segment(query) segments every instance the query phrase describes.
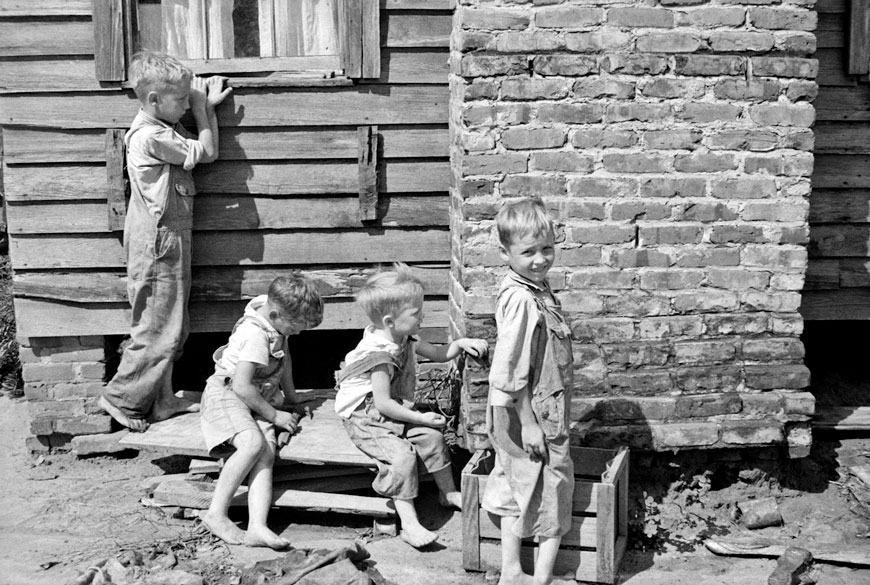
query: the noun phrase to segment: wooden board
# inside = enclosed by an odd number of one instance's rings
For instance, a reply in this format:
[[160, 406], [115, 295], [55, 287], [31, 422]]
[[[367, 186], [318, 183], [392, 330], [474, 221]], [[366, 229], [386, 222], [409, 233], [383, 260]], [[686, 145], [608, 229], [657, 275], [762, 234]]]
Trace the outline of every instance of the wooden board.
[[818, 122], [813, 129], [815, 136], [814, 152], [818, 154], [870, 154], [870, 145], [866, 142], [870, 136], [870, 122]]
[[814, 169], [812, 177], [812, 184], [814, 189], [827, 188], [831, 189], [852, 188], [870, 188], [870, 155], [815, 154]]
[[[277, 483], [273, 487], [272, 506], [364, 515], [385, 518], [392, 517], [396, 514], [389, 498], [333, 493], [329, 490], [321, 491], [310, 491], [290, 488]], [[210, 504], [215, 487], [213, 483], [176, 479], [170, 479], [159, 484], [152, 495], [154, 504], [162, 506], [177, 506], [195, 509], [206, 509]], [[230, 506], [247, 506], [248, 486], [240, 486], [230, 502]], [[352, 477], [345, 488], [349, 490], [360, 484], [358, 478]]]
[[[348, 437], [339, 417], [334, 410], [333, 390], [298, 390], [299, 395], [312, 399], [305, 404], [310, 407], [312, 416], [303, 418], [300, 422], [300, 430], [280, 451], [278, 455], [280, 460], [311, 464], [323, 464], [374, 467], [374, 463], [369, 457], [358, 450]], [[120, 443], [128, 447], [198, 457], [209, 457], [203, 441], [198, 412], [178, 416], [153, 424], [144, 433], [129, 433]]]
[[385, 47], [449, 47], [449, 42], [452, 29], [452, 14], [438, 15], [395, 12], [384, 12], [381, 19], [382, 35]]
[[842, 49], [818, 49], [814, 56], [818, 60], [819, 66], [817, 81], [820, 86], [820, 91], [826, 91], [825, 86], [844, 86], [855, 87], [857, 84], [858, 76], [848, 74], [846, 61]]
[[[259, 89], [240, 90], [217, 109], [220, 128], [239, 126], [312, 126], [416, 124], [441, 124], [447, 121], [449, 94], [447, 86], [392, 86], [366, 85], [346, 88], [294, 89], [278, 93]], [[138, 109], [138, 103], [131, 92], [105, 92], [70, 95], [61, 100], [49, 95], [0, 95], [0, 125], [45, 126], [48, 120], [53, 128], [97, 128], [128, 127]]]
[[[231, 232], [195, 232], [193, 238], [192, 264], [200, 266], [275, 265], [337, 264], [447, 261], [450, 256], [448, 231], [438, 229], [388, 229], [372, 228], [371, 230], [333, 231], [300, 230], [291, 232], [259, 231]], [[77, 268], [108, 268], [125, 266], [125, 256], [120, 238], [110, 236], [84, 235], [80, 237], [66, 236], [19, 236], [10, 238], [10, 255], [14, 269]]]
[[[18, 271], [12, 277], [16, 297], [40, 298], [83, 303], [127, 302], [126, 273], [121, 270], [112, 272], [36, 272]], [[252, 298], [266, 292], [270, 283], [278, 276], [287, 274], [289, 268], [259, 267], [194, 267], [192, 271], [191, 301], [238, 301]], [[323, 298], [351, 298], [354, 293], [373, 271], [373, 267], [337, 267], [330, 269], [319, 269], [315, 268], [298, 271], [314, 281]], [[411, 269], [422, 280], [427, 296], [447, 296], [449, 269], [447, 264], [440, 263], [431, 265], [412, 265]]]
[[[219, 161], [197, 169], [194, 174], [198, 194], [202, 196], [216, 193], [231, 194], [293, 195], [328, 194], [355, 194], [358, 188], [357, 163], [349, 161], [322, 163], [295, 162], [267, 163], [253, 163], [233, 161]], [[5, 166], [6, 197], [8, 201], [31, 201], [105, 199], [106, 179], [105, 165], [70, 165], [42, 167], [32, 166]], [[380, 167], [379, 190], [383, 193], [447, 192], [450, 180], [450, 166], [447, 160], [414, 160], [393, 159], [383, 161]]]
[[861, 86], [853, 87], [827, 87], [820, 91], [818, 96], [814, 102], [814, 106], [816, 110], [816, 121], [865, 121], [870, 120], [870, 94], [863, 90]]
[[[233, 128], [221, 132], [219, 161], [237, 160], [332, 159], [357, 160], [356, 128], [327, 128], [313, 130], [295, 130], [255, 128]], [[104, 130], [41, 130], [10, 127], [4, 129], [4, 159], [8, 165], [46, 163], [105, 163]], [[448, 130], [446, 126], [406, 126], [379, 127], [379, 134], [383, 159], [448, 157]], [[202, 170], [206, 172], [211, 167], [205, 166]]]
[[814, 258], [809, 261], [805, 277], [805, 281], [804, 290], [816, 290], [835, 289], [840, 288], [840, 261], [837, 259], [824, 259]]
[[94, 36], [92, 22], [77, 20], [75, 21], [38, 21], [34, 22], [0, 21], [0, 57], [15, 57], [48, 55], [52, 56], [71, 55], [83, 55], [94, 56]]
[[858, 257], [870, 257], [870, 226], [854, 224], [826, 224], [813, 226], [810, 232], [810, 249], [811, 257], [841, 257], [845, 256]]
[[[14, 302], [18, 338], [54, 337], [92, 335], [129, 334], [130, 312], [128, 303], [101, 303], [73, 304], [22, 298], [15, 298]], [[245, 301], [232, 302], [193, 302], [189, 304], [191, 332], [229, 332], [244, 310]], [[354, 301], [348, 299], [325, 302], [324, 318], [318, 330], [353, 329], [363, 329], [370, 321]], [[448, 304], [446, 300], [427, 300], [424, 338], [431, 340], [435, 338], [444, 339], [449, 320], [447, 312]]]
[[818, 429], [849, 431], [870, 431], [870, 407], [852, 406], [847, 406], [843, 407], [826, 407], [817, 409], [812, 422], [813, 428]]
[[91, 16], [92, 0], [1, 0], [0, 5], [0, 17], [53, 16]]
[[805, 320], [870, 320], [870, 288], [842, 288], [838, 290], [809, 290], [803, 291], [799, 311]]
[[75, 59], [61, 59], [52, 56], [38, 60], [6, 60], [0, 68], [0, 93], [15, 92], [50, 92], [95, 91], [102, 89], [95, 76], [95, 64], [92, 56], [82, 56]]
[[[194, 230], [218, 230], [360, 228], [362, 224], [357, 217], [355, 200], [351, 198], [315, 198], [283, 199], [223, 196], [206, 196], [197, 200], [194, 221]], [[107, 203], [86, 201], [43, 204], [11, 204], [6, 208], [9, 233], [23, 234], [76, 233], [99, 233], [108, 231], [106, 216]], [[376, 218], [371, 225], [390, 227], [448, 226], [448, 201], [446, 196], [431, 196], [406, 197], [383, 195], [378, 202]]]
[[809, 221], [811, 225], [823, 223], [865, 223], [870, 222], [870, 189], [827, 189], [817, 188], [812, 191], [810, 198]]

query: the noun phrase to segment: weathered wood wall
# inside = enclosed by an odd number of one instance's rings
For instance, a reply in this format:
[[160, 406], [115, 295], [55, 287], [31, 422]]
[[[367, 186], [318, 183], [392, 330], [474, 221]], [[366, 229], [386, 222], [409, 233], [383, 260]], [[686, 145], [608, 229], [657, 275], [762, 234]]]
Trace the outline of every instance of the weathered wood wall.
[[[196, 169], [198, 190], [193, 251], [194, 279], [190, 309], [193, 331], [228, 331], [248, 297], [262, 293], [275, 275], [297, 268], [316, 279], [328, 302], [322, 329], [356, 328], [366, 324], [351, 295], [367, 270], [380, 263], [402, 260], [417, 266], [427, 282], [427, 327], [434, 338], [445, 331], [448, 259], [448, 50], [453, 0], [381, 0], [381, 77], [355, 85], [332, 87], [237, 87], [230, 101], [218, 107], [222, 146], [218, 162]], [[131, 91], [95, 81], [91, 0], [0, 0], [0, 121], [3, 144], [3, 175], [19, 336], [27, 337], [123, 334], [128, 328], [121, 232], [109, 230], [107, 215], [106, 129], [126, 129], [139, 107]], [[377, 125], [382, 149], [379, 166], [380, 221], [365, 227], [357, 218], [358, 201], [357, 126]]]
[[818, 4], [817, 57], [819, 61], [819, 95], [815, 101], [817, 121], [815, 125], [815, 161], [810, 209], [810, 257], [801, 309], [804, 318], [811, 320], [849, 320], [870, 319], [870, 85], [866, 76], [849, 76], [847, 66], [850, 20], [850, 3], [846, 0], [820, 0]]

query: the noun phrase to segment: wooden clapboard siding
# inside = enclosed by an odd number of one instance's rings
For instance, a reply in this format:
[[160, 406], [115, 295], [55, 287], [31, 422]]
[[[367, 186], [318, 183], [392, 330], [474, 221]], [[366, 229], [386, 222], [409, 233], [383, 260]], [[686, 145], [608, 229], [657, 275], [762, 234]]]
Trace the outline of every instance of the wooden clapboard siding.
[[800, 312], [807, 319], [870, 319], [870, 281], [868, 243], [870, 239], [870, 179], [867, 168], [870, 158], [870, 90], [866, 78], [848, 74], [848, 32], [851, 25], [850, 3], [845, 0], [821, 0], [816, 7], [819, 14], [817, 36], [819, 49], [815, 56], [819, 61], [819, 94], [815, 102], [817, 121], [813, 129], [815, 134], [815, 158], [809, 216], [810, 228], [809, 261]]
[[[352, 263], [426, 262], [441, 261], [449, 257], [448, 232], [440, 229], [372, 229], [352, 231], [309, 230], [288, 232], [280, 231], [194, 232], [191, 262], [195, 265], [222, 266], [284, 264], [303, 265], [307, 264]], [[90, 234], [78, 236], [26, 236], [10, 237], [10, 257], [14, 269], [89, 268], [124, 267], [124, 251], [119, 237]]]
[[[447, 321], [449, 141], [447, 128], [449, 39], [455, 0], [381, 0], [381, 76], [342, 87], [239, 86], [218, 112], [221, 135], [219, 161], [195, 170], [199, 193], [194, 220], [192, 306], [193, 331], [227, 331], [248, 299], [263, 292], [274, 277], [295, 269], [313, 278], [328, 303], [323, 329], [362, 327], [366, 321], [352, 303], [353, 294], [375, 265], [400, 260], [412, 263], [427, 288], [427, 338], [442, 340]], [[105, 130], [127, 128], [139, 106], [130, 89], [115, 83], [96, 82], [90, 0], [0, 0], [0, 125], [5, 125], [3, 165], [19, 333], [23, 337], [126, 333], [129, 323], [121, 232], [108, 232]], [[365, 227], [358, 219], [358, 126], [378, 126], [379, 218]]]
[[9, 17], [52, 16], [90, 16], [92, 11], [92, 0], [0, 0], [0, 18]]
[[[219, 161], [206, 168], [199, 169], [195, 175], [198, 192], [206, 194], [220, 193], [285, 195], [339, 193], [354, 193], [357, 189], [357, 163], [339, 161], [318, 163], [293, 162], [269, 163], [254, 163], [227, 161]], [[98, 199], [105, 198], [106, 170], [104, 166], [91, 165], [29, 166], [8, 166], [4, 169], [7, 201], [32, 201]], [[444, 160], [394, 160], [383, 161], [379, 183], [380, 191], [386, 193], [427, 192], [446, 191], [449, 183], [449, 163]]]
[[[25, 337], [56, 337], [86, 335], [123, 334], [129, 332], [130, 320], [129, 306], [125, 303], [62, 303], [20, 298], [15, 298], [14, 305], [19, 335]], [[243, 311], [246, 302], [191, 302], [189, 306], [191, 331], [196, 332], [225, 332], [230, 330]], [[332, 302], [326, 300], [324, 308], [324, 320], [318, 329], [362, 329], [370, 322], [353, 300], [348, 299]], [[444, 329], [447, 325], [447, 300], [428, 300], [426, 308], [426, 329]]]
[[[283, 92], [265, 91], [248, 88], [236, 91], [228, 102], [217, 110], [220, 127], [253, 126], [331, 126], [344, 125], [437, 124], [446, 122], [449, 95], [446, 86], [414, 85], [366, 85], [357, 87], [289, 89]], [[22, 126], [48, 126], [58, 128], [126, 128], [138, 110], [138, 103], [132, 93], [94, 92], [82, 94], [71, 94], [61, 99], [48, 95], [0, 95], [0, 124]]]
[[[114, 303], [127, 301], [125, 272], [121, 270], [108, 271], [28, 271], [16, 273], [13, 277], [18, 297], [50, 299], [80, 303], [94, 302]], [[192, 269], [191, 301], [235, 301], [249, 299], [267, 292], [268, 286], [276, 277], [287, 274], [289, 268], [259, 267], [219, 267], [199, 266]], [[351, 298], [358, 286], [366, 280], [370, 273], [368, 269], [335, 265], [328, 268], [314, 266], [301, 268], [306, 276], [314, 281], [320, 294], [326, 299]], [[411, 270], [422, 280], [427, 297], [446, 297], [449, 268], [447, 264], [437, 263], [429, 265], [412, 265]]]
[[[215, 195], [202, 197], [195, 203], [194, 230], [318, 229], [341, 228], [353, 229], [363, 227], [357, 216], [359, 205], [357, 197], [327, 198], [302, 198], [287, 200], [275, 198]], [[18, 234], [96, 233], [108, 232], [105, 201], [67, 201], [35, 204], [10, 204], [7, 208], [7, 217], [10, 225], [9, 233]], [[447, 226], [448, 201], [443, 196], [384, 196], [380, 200], [377, 225], [387, 227]]]
[[[288, 130], [264, 128], [232, 128], [221, 132], [219, 160], [334, 159], [357, 159], [357, 145], [356, 127], [303, 130]], [[4, 130], [5, 160], [6, 164], [23, 164], [77, 162], [105, 162], [105, 138], [103, 130], [54, 130], [15, 128], [11, 127]], [[402, 126], [378, 126], [383, 159], [400, 158], [448, 157], [448, 138], [445, 126], [406, 125]]]

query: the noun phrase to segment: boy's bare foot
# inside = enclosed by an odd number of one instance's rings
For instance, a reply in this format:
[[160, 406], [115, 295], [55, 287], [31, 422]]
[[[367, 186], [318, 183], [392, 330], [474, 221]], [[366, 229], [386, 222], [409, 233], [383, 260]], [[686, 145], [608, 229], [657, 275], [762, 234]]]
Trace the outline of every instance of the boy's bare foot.
[[408, 527], [402, 526], [400, 537], [411, 546], [415, 548], [422, 548], [434, 542], [437, 538], [438, 534], [424, 528], [422, 525]]
[[444, 507], [453, 507], [460, 510], [462, 509], [462, 497], [461, 492], [457, 491], [445, 493], [439, 493], [439, 503]]
[[276, 550], [283, 550], [289, 548], [291, 545], [290, 541], [279, 536], [269, 529], [265, 527], [261, 527], [257, 526], [253, 527], [249, 526], [244, 538], [244, 545], [251, 547], [267, 547]]
[[246, 537], [245, 532], [236, 525], [227, 517], [212, 517], [207, 513], [203, 513], [200, 518], [204, 526], [215, 536], [219, 538], [228, 544], [238, 545], [243, 543]]
[[110, 403], [105, 397], [101, 396], [98, 401], [98, 405], [114, 419], [120, 424], [134, 432], [142, 432], [148, 429], [149, 424], [144, 418], [133, 418], [129, 417], [118, 408]]
[[503, 570], [497, 585], [531, 585], [535, 582], [533, 576], [527, 574], [520, 570], [518, 572], [508, 571], [506, 572]]
[[189, 400], [176, 397], [174, 395], [170, 398], [159, 398], [155, 403], [152, 410], [152, 418], [155, 422], [165, 420], [177, 414], [196, 412], [200, 411], [200, 404]]

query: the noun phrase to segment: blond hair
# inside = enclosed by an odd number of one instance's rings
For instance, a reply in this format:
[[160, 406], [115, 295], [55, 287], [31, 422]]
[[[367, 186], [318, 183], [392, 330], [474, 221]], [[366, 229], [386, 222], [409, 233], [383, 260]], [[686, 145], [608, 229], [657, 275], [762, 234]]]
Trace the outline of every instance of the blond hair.
[[381, 270], [372, 275], [356, 294], [355, 298], [373, 324], [380, 325], [385, 316], [395, 315], [406, 306], [423, 297], [424, 289], [422, 282], [406, 264], [399, 262], [393, 264], [393, 270], [386, 271]]
[[278, 277], [271, 282], [267, 295], [269, 302], [286, 313], [291, 320], [305, 322], [307, 328], [314, 328], [322, 322], [323, 312], [323, 301], [313, 282], [306, 277], [295, 274], [287, 277]]
[[190, 69], [175, 58], [166, 54], [148, 51], [143, 51], [134, 55], [131, 61], [130, 70], [133, 87], [138, 99], [144, 103], [149, 93], [153, 91], [160, 93], [167, 93], [183, 85], [189, 84], [193, 74]]
[[538, 237], [554, 234], [554, 225], [541, 198], [536, 196], [505, 203], [496, 215], [496, 223], [499, 240], [502, 247], [507, 248], [519, 239], [530, 236]]

